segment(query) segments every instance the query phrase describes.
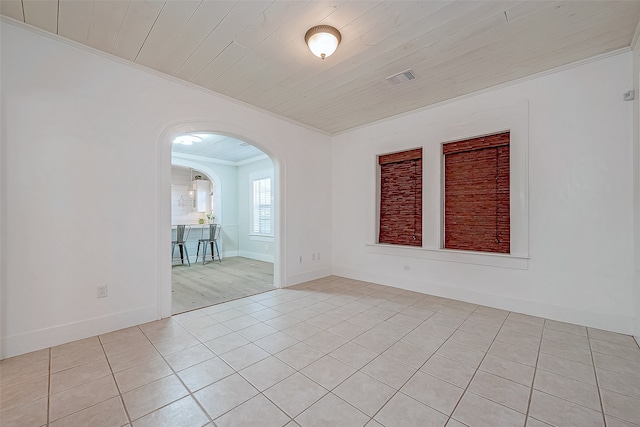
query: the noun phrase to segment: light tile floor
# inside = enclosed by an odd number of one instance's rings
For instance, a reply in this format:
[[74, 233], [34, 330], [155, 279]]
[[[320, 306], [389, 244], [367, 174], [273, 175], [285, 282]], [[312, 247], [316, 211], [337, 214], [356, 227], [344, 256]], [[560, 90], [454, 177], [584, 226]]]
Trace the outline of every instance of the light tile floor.
[[276, 290], [9, 359], [0, 362], [0, 424], [4, 426], [286, 426], [421, 426], [477, 426], [498, 427], [591, 426], [630, 427], [640, 425], [640, 350], [633, 337], [333, 276], [282, 290]]

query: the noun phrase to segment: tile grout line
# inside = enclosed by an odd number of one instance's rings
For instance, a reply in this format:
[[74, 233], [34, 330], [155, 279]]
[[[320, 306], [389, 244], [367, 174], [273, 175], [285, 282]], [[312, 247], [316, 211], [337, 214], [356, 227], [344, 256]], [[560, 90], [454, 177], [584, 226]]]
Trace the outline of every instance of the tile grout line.
[[48, 352], [48, 383], [47, 404], [47, 408], [46, 425], [49, 426], [50, 421], [51, 399], [51, 390], [52, 386], [51, 384], [51, 380], [52, 372], [51, 374], [52, 366], [52, 352], [51, 347], [49, 347]]
[[544, 331], [547, 319], [544, 319], [542, 327], [542, 332], [540, 338], [540, 343], [538, 347], [534, 369], [533, 377], [532, 377], [527, 408], [525, 416], [525, 427], [528, 423], [529, 415], [531, 407], [531, 403], [534, 390], [534, 386], [538, 368], [539, 359], [541, 351], [543, 337], [544, 335]]
[[603, 400], [601, 390], [599, 384], [598, 375], [596, 367], [595, 359], [593, 353], [591, 345], [591, 340], [589, 332], [589, 328], [586, 328], [587, 338], [589, 345], [589, 351], [591, 358], [595, 379], [599, 402], [604, 425], [606, 427], [607, 423], [604, 408]]
[[[112, 367], [105, 349], [104, 348], [104, 344], [102, 340], [99, 335], [97, 337], [104, 354], [106, 360], [109, 367], [110, 372], [117, 390], [120, 401], [125, 412], [125, 416], [127, 417], [128, 423], [129, 425], [133, 424], [127, 407], [124, 401], [123, 396], [121, 392], [120, 387], [115, 377], [115, 374]], [[139, 326], [136, 325], [137, 328], [140, 329]]]

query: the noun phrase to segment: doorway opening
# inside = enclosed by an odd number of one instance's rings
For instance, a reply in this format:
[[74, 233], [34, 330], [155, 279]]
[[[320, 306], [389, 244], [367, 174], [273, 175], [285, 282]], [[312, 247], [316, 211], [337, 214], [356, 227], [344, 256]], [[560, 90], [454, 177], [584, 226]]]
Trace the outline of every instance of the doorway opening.
[[178, 242], [178, 226], [184, 226], [184, 243], [174, 245], [171, 262], [171, 315], [217, 304], [274, 289], [274, 264], [276, 253], [275, 219], [276, 215], [274, 175], [274, 163], [269, 156], [258, 148], [240, 139], [212, 132], [188, 132], [177, 136], [171, 146], [171, 216], [172, 242]]

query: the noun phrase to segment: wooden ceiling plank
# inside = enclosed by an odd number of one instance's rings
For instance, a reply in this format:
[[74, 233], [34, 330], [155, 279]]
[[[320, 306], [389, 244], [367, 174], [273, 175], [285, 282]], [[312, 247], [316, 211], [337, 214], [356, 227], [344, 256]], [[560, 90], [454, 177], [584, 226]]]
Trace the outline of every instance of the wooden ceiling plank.
[[213, 29], [203, 41], [175, 72], [174, 75], [189, 82], [223, 51], [226, 47], [267, 9], [271, 3], [267, 1], [240, 1], [235, 4], [233, 8]]
[[111, 53], [130, 3], [130, 0], [114, 0], [112, 1], [96, 1], [94, 7], [89, 32], [86, 43], [90, 46], [108, 53]]
[[136, 58], [149, 33], [165, 4], [165, 0], [147, 0], [145, 1], [133, 1], [127, 11], [113, 48], [112, 53], [122, 58], [132, 61]]
[[58, 26], [58, 1], [36, 0], [23, 0], [24, 22], [52, 33], [57, 34]]
[[167, 1], [160, 13], [147, 38], [135, 59], [135, 62], [149, 67], [154, 68], [160, 59], [178, 36], [203, 0], [183, 0], [181, 1]]
[[58, 33], [59, 35], [83, 44], [86, 44], [89, 32], [95, 2], [92, 0], [59, 0], [59, 12]]
[[231, 43], [212, 61], [199, 73], [194, 78], [192, 82], [203, 87], [211, 89], [210, 85], [228, 69], [238, 62], [243, 57], [249, 52], [245, 47], [235, 43]]
[[177, 71], [180, 67], [224, 18], [237, 2], [223, 1], [203, 1], [191, 17], [178, 36], [172, 43], [158, 62], [154, 68], [171, 75], [175, 75]]
[[[414, 46], [421, 46], [420, 42], [427, 37], [424, 33], [431, 34], [439, 28], [445, 25], [450, 25], [451, 21], [457, 22], [464, 17], [469, 21], [469, 13], [480, 7], [487, 7], [491, 3], [471, 2], [454, 2], [428, 16], [414, 25], [403, 29], [374, 48], [363, 46], [361, 52], [354, 55], [348, 56], [348, 52], [342, 49], [334, 55], [339, 62], [343, 55], [347, 57], [352, 68], [343, 75], [334, 75], [328, 70], [319, 78], [294, 79], [291, 83], [288, 79], [283, 85], [288, 90], [277, 96], [272, 96], [270, 100], [261, 104], [268, 109], [281, 107], [283, 103], [290, 103], [302, 95], [322, 87], [326, 87], [328, 76], [331, 84], [344, 83], [355, 80], [360, 77], [363, 71], [370, 72], [366, 64], [381, 62], [382, 57], [385, 62], [389, 55], [405, 56], [418, 48]], [[294, 97], [286, 93], [290, 90], [296, 95]], [[359, 68], [361, 72], [349, 72]], [[396, 49], [404, 51], [397, 54]]]
[[20, 21], [24, 22], [25, 20], [22, 1], [20, 0], [2, 0], [0, 3], [0, 14], [14, 19]]

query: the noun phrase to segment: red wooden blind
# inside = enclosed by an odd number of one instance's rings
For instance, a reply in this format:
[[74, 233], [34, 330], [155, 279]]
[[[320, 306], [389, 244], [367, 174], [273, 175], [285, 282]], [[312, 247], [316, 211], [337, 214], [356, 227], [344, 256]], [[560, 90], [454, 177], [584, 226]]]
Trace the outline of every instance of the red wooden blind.
[[506, 132], [500, 134], [460, 141], [442, 145], [445, 162], [445, 230], [444, 248], [503, 253], [510, 253], [510, 238], [509, 149], [510, 133]]
[[379, 243], [383, 243], [416, 246], [422, 246], [422, 149], [415, 149], [402, 152], [379, 156], [381, 184], [380, 192], [380, 218]]

